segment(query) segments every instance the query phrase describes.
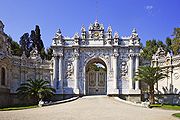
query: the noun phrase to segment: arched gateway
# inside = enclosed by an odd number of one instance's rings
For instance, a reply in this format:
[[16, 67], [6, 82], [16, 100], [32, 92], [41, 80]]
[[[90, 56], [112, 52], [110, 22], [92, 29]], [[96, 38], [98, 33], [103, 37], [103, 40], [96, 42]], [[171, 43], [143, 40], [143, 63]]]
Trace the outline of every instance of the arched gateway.
[[[135, 29], [133, 29], [132, 34], [127, 37], [120, 37], [116, 31], [113, 36], [113, 34], [111, 26], [108, 27], [106, 32], [104, 29], [104, 26], [97, 21], [96, 20], [94, 24], [90, 24], [88, 31], [82, 26], [80, 36], [77, 32], [72, 38], [63, 36], [60, 30], [58, 30], [53, 39], [52, 45], [53, 53], [53, 74], [52, 85], [56, 88], [57, 94], [63, 94], [67, 95], [72, 94], [91, 95], [98, 94], [115, 95], [122, 94], [126, 95], [139, 94], [139, 83], [132, 80], [133, 77], [139, 65], [139, 60], [140, 44], [138, 35]], [[104, 68], [88, 69], [94, 66], [92, 65], [96, 63], [96, 67], [104, 66]]]
[[86, 94], [89, 95], [105, 95], [107, 91], [107, 69], [106, 64], [102, 59], [98, 58], [94, 58], [90, 60], [86, 66]]

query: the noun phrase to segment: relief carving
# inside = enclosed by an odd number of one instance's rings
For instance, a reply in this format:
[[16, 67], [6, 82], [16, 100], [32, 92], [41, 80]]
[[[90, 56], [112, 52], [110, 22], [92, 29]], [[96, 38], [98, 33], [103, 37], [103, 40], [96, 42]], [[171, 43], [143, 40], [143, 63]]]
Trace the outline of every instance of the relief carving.
[[73, 68], [72, 62], [67, 62], [67, 66], [66, 77], [67, 79], [71, 79], [73, 74], [74, 66]]
[[127, 76], [128, 70], [127, 62], [123, 61], [122, 62], [120, 70], [121, 68], [121, 76]]

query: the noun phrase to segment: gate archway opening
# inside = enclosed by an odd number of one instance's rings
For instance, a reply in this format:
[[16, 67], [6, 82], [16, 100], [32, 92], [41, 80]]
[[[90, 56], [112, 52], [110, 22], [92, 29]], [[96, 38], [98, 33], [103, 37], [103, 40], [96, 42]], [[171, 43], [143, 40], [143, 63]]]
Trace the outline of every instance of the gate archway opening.
[[94, 58], [92, 59], [87, 63], [86, 68], [86, 95], [106, 95], [107, 93], [107, 67], [105, 63], [102, 59], [98, 58]]

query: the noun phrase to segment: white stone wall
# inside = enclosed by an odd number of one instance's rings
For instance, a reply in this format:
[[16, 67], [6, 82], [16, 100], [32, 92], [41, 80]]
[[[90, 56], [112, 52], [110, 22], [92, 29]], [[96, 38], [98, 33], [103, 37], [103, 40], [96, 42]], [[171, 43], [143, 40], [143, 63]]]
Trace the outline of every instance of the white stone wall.
[[162, 94], [180, 94], [180, 55], [172, 56], [168, 53], [167, 56], [162, 48], [159, 48], [155, 55], [153, 55], [152, 65], [154, 66], [158, 66], [163, 69], [166, 74], [167, 72], [168, 77], [165, 78], [159, 81], [158, 80], [158, 85], [156, 85], [157, 90], [158, 89], [157, 93], [158, 92]]

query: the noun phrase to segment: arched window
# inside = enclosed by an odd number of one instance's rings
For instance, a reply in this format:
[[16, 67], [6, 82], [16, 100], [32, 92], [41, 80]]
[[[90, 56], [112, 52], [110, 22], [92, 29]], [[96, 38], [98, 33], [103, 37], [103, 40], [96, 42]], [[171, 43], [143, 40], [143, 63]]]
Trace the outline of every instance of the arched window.
[[5, 68], [2, 68], [1, 71], [1, 85], [5, 85]]

